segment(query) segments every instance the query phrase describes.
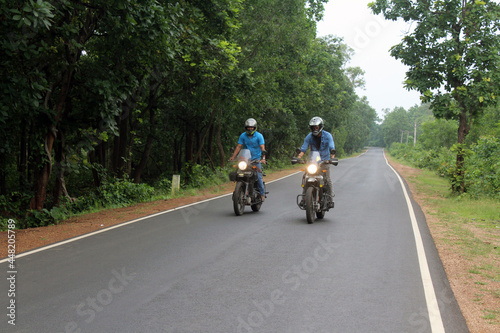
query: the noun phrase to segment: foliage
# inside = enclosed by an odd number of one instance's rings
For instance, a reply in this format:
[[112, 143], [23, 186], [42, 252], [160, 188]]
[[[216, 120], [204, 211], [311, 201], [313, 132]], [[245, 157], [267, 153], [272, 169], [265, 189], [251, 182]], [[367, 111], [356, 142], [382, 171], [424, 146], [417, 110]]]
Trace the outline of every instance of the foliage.
[[481, 137], [478, 142], [471, 147], [472, 154], [466, 163], [466, 182], [468, 185], [468, 193], [475, 197], [482, 196], [488, 196], [500, 199], [500, 138], [491, 136]]
[[[419, 144], [416, 146], [398, 143], [393, 143], [390, 148], [390, 154], [396, 158], [404, 160], [418, 168], [432, 170], [449, 181], [451, 190], [456, 184], [465, 183], [467, 187], [467, 191], [463, 194], [474, 198], [489, 197], [500, 199], [500, 138], [492, 136], [484, 136], [477, 141], [470, 149], [464, 146], [456, 144], [449, 148], [445, 147], [441, 147], [429, 149]], [[464, 166], [462, 170], [456, 170], [455, 156], [458, 149], [462, 150], [462, 155], [465, 156]]]
[[111, 182], [105, 183], [100, 187], [98, 195], [102, 204], [106, 206], [125, 206], [134, 203], [147, 201], [154, 195], [154, 188], [153, 188], [146, 184], [136, 184], [127, 179], [122, 180], [116, 179]]
[[444, 164], [448, 165], [453, 159], [453, 157], [450, 150], [445, 148], [444, 147], [436, 150], [428, 150], [419, 145], [415, 146], [406, 144], [397, 143], [393, 143], [389, 150], [391, 155], [399, 159], [402, 159], [409, 162], [417, 168], [439, 171]]
[[422, 132], [418, 140], [424, 149], [430, 150], [437, 149], [441, 147], [451, 148], [451, 147], [456, 141], [456, 134], [458, 126], [456, 122], [448, 120], [442, 119], [436, 119], [436, 120], [423, 123], [422, 126]]
[[459, 156], [464, 159], [463, 163], [443, 163], [438, 170], [443, 176], [447, 177], [450, 183], [452, 192], [455, 194], [462, 194], [466, 192], [465, 187], [466, 171], [466, 167], [467, 161], [471, 154], [471, 151], [463, 144], [454, 144], [450, 149], [451, 152], [455, 152], [457, 156]]
[[190, 188], [203, 188], [208, 186], [219, 185], [228, 181], [228, 172], [223, 168], [217, 168], [216, 170], [212, 170], [210, 167], [197, 164], [190, 167], [188, 167], [183, 170], [190, 170], [189, 174], [185, 173], [181, 174], [181, 179], [189, 179], [189, 184], [184, 183], [183, 188], [189, 187]]
[[[412, 24], [412, 28], [398, 45], [391, 48], [391, 55], [400, 60], [409, 68], [406, 74], [406, 88], [420, 91], [424, 102], [430, 102], [435, 117], [455, 120], [459, 122], [457, 144], [464, 144], [474, 121], [489, 107], [497, 105], [497, 97], [500, 93], [498, 64], [500, 63], [500, 40], [498, 36], [500, 29], [500, 4], [493, 0], [477, 1], [444, 1], [422, 2], [377, 0], [369, 4], [374, 13], [378, 14], [382, 13], [387, 19], [394, 20], [401, 19]], [[455, 179], [463, 179], [464, 158], [462, 149], [457, 149], [456, 172]], [[466, 189], [465, 183], [454, 183], [454, 191], [463, 193]]]
[[495, 98], [498, 94], [498, 85], [494, 83], [499, 74], [496, 68], [500, 59], [498, 33], [500, 29], [500, 5], [494, 1], [474, 1], [418, 2], [384, 1], [380, 0], [369, 4], [375, 14], [382, 13], [387, 19], [394, 20], [401, 18], [414, 25], [414, 29], [405, 36], [401, 43], [392, 48], [391, 55], [408, 66], [406, 86], [422, 93], [425, 102], [431, 102], [431, 106], [436, 116], [448, 119], [458, 119], [462, 112], [467, 112], [468, 117], [475, 118], [487, 104], [496, 103]]
[[[361, 69], [346, 66], [353, 51], [336, 36], [316, 38], [316, 23], [322, 16], [325, 0], [257, 0], [253, 1], [231, 0], [161, 1], [149, 0], [77, 1], [33, 0], [0, 1], [0, 58], [0, 73], [4, 79], [0, 84], [0, 188], [2, 217], [13, 214], [29, 226], [55, 224], [64, 216], [87, 210], [145, 200], [152, 195], [169, 194], [171, 174], [182, 174], [184, 188], [195, 188], [224, 181], [227, 158], [243, 129], [244, 119], [255, 117], [265, 138], [269, 159], [277, 165], [284, 164], [309, 131], [307, 123], [314, 116], [324, 117], [327, 131], [333, 132], [339, 154], [363, 149], [376, 114], [367, 101], [358, 97], [353, 88], [363, 84]], [[8, 193], [24, 193], [19, 197]]]
[[411, 107], [408, 111], [401, 107], [397, 107], [392, 110], [386, 109], [384, 119], [380, 126], [372, 127], [372, 130], [376, 130], [379, 131], [378, 137], [372, 135], [372, 141], [383, 141], [386, 147], [390, 147], [394, 142], [407, 143], [411, 142], [416, 131], [417, 139], [422, 133], [423, 128], [422, 124], [434, 119], [434, 118], [428, 104], [421, 104], [423, 105]]

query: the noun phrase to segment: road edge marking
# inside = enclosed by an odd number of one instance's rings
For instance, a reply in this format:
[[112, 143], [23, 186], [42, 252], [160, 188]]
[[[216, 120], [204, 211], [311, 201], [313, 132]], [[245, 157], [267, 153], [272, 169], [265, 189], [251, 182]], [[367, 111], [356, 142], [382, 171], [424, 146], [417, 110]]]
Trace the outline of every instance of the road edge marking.
[[[222, 195], [207, 199], [188, 204], [153, 214], [145, 216], [129, 221], [123, 222], [119, 224], [78, 236], [65, 240], [55, 243], [43, 246], [39, 248], [27, 251], [22, 253], [16, 254], [16, 259], [40, 252], [53, 248], [89, 237], [118, 228], [144, 220], [155, 217], [165, 214], [192, 206], [221, 198], [227, 196], [232, 195], [232, 193], [228, 193]], [[301, 171], [267, 182], [268, 183], [272, 183], [300, 173]], [[0, 260], [0, 264], [6, 262], [10, 259], [8, 257]]]
[[409, 212], [410, 217], [415, 240], [415, 242], [421, 275], [427, 307], [431, 329], [432, 333], [438, 333], [445, 332], [441, 314], [437, 300], [429, 268], [421, 235], [411, 200], [406, 189], [406, 187], [401, 177], [398, 173], [390, 164], [385, 155], [385, 150], [384, 152], [384, 156], [386, 163], [396, 175], [403, 190]]

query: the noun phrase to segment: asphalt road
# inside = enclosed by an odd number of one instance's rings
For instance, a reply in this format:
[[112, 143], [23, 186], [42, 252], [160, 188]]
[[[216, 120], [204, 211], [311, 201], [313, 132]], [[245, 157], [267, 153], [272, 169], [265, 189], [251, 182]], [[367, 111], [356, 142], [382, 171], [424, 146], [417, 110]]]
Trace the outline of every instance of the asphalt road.
[[[243, 216], [237, 217], [233, 213], [231, 197], [226, 196], [155, 216], [42, 251], [16, 258], [15, 273], [11, 273], [6, 261], [0, 264], [4, 277], [0, 282], [2, 316], [0, 332], [283, 332], [298, 333], [367, 332], [443, 332], [468, 332], [419, 207], [411, 201], [415, 217], [413, 222], [398, 176], [386, 163], [381, 149], [371, 149], [362, 156], [340, 161], [339, 167], [331, 167], [337, 206], [314, 224], [307, 224], [305, 214], [294, 203], [300, 191], [300, 173], [268, 184], [269, 195], [260, 212], [252, 213], [248, 206]], [[8, 323], [12, 318], [15, 313], [15, 326]], [[15, 297], [9, 296], [9, 289], [15, 291]]]

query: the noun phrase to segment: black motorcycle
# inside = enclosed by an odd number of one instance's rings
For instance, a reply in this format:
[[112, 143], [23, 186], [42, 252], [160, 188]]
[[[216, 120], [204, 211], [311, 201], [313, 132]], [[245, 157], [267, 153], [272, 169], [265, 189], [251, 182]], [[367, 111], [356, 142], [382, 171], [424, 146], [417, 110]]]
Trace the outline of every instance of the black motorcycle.
[[[338, 159], [334, 158], [326, 161], [321, 161], [319, 152], [313, 151], [307, 164], [302, 180], [303, 193], [297, 196], [297, 204], [299, 208], [306, 211], [307, 222], [310, 224], [314, 222], [315, 218], [322, 219], [328, 210], [335, 207], [334, 206], [333, 196], [329, 195], [327, 189], [325, 188], [327, 185], [325, 177], [323, 173], [327, 172], [321, 167], [327, 164], [338, 165]], [[292, 164], [301, 163], [306, 163], [298, 158], [292, 158]]]
[[[232, 196], [234, 212], [238, 217], [244, 213], [245, 206], [249, 205], [254, 212], [259, 211], [262, 205], [262, 200], [261, 195], [258, 189], [258, 172], [262, 172], [258, 167], [260, 160], [251, 160], [251, 152], [247, 149], [242, 149], [239, 154], [237, 160], [237, 171], [230, 173], [230, 180], [237, 182]], [[267, 189], [264, 181], [264, 190]]]

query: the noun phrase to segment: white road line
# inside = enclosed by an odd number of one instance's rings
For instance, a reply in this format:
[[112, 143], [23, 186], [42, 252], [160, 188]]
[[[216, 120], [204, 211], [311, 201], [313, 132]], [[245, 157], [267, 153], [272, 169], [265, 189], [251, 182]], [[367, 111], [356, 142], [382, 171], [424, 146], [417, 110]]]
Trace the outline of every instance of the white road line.
[[[45, 246], [29, 251], [18, 254], [17, 253], [15, 257], [16, 259], [50, 249], [82, 239], [93, 236], [97, 234], [109, 231], [118, 228], [141, 221], [147, 219], [162, 215], [174, 211], [186, 208], [191, 206], [200, 204], [227, 196], [232, 195], [232, 193], [228, 193], [212, 198], [207, 199], [193, 203], [181, 206], [157, 213], [126, 222], [121, 223], [107, 228], [92, 232], [79, 236], [63, 241], [49, 245]], [[266, 183], [270, 183], [278, 181], [294, 175], [300, 172], [300, 171], [293, 174], [285, 176], [280, 178]], [[5, 258], [0, 260], [0, 264], [8, 261], [10, 258]]]
[[445, 331], [437, 300], [431, 276], [420, 231], [417, 222], [411, 201], [408, 194], [405, 186], [400, 176], [389, 163], [384, 152], [384, 157], [388, 166], [391, 168], [398, 178], [404, 193], [408, 208], [412, 225], [416, 246], [419, 264], [428, 312], [431, 329], [432, 333], [440, 333]]

